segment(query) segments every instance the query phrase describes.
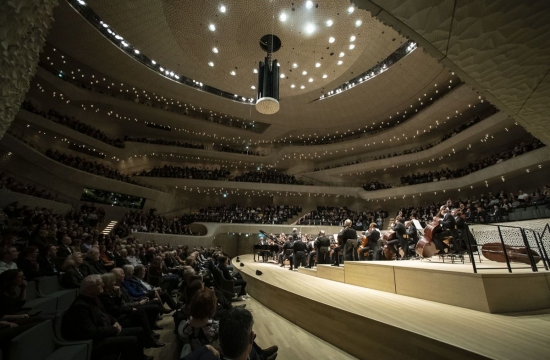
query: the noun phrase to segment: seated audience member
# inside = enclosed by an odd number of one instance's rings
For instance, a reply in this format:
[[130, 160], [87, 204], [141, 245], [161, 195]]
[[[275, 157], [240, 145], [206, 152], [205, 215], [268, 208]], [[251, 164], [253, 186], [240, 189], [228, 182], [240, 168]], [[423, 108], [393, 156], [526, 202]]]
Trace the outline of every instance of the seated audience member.
[[119, 268], [115, 268], [110, 271], [116, 275], [116, 283], [115, 285], [120, 287], [120, 292], [123, 303], [127, 305], [135, 307], [145, 305], [153, 305], [157, 306], [160, 312], [164, 314], [173, 311], [170, 309], [166, 309], [158, 299], [151, 300], [145, 295], [137, 297], [132, 297], [126, 290], [122, 285], [125, 278], [125, 274], [123, 270]]
[[277, 356], [278, 347], [275, 345], [263, 350], [254, 342], [256, 335], [253, 330], [253, 325], [254, 321], [251, 312], [243, 308], [236, 307], [231, 309], [221, 318], [219, 326], [219, 342], [224, 359], [241, 360], [274, 360]]
[[61, 241], [62, 245], [60, 247], [59, 245], [57, 256], [61, 258], [65, 258], [73, 254], [73, 251], [71, 247], [72, 241], [71, 237], [67, 236], [64, 236]]
[[30, 316], [27, 314], [17, 314], [22, 308], [26, 300], [26, 288], [27, 284], [22, 271], [15, 269], [9, 269], [0, 274], [0, 350], [4, 357], [9, 358], [10, 343], [12, 339], [34, 326], [45, 320], [43, 316]]
[[12, 246], [6, 246], [0, 249], [0, 274], [7, 270], [12, 270], [18, 268], [16, 263], [17, 257], [18, 259], [19, 253], [16, 247]]
[[163, 303], [168, 305], [174, 311], [177, 307], [176, 301], [172, 298], [168, 292], [164, 291], [159, 287], [154, 287], [143, 280], [145, 273], [145, 268], [142, 264], [135, 267], [126, 264], [123, 268], [125, 275], [125, 279], [122, 284], [130, 295], [134, 297], [142, 296], [146, 296], [150, 299], [157, 299]]
[[195, 293], [190, 303], [189, 312], [190, 318], [186, 321], [182, 321], [178, 327], [178, 335], [187, 343], [191, 345], [191, 350], [193, 351], [204, 345], [211, 345], [219, 351], [218, 337], [219, 325], [218, 321], [212, 319], [217, 307], [217, 300], [214, 292], [208, 288], [204, 288]]
[[180, 359], [183, 360], [218, 360], [220, 359], [220, 355], [218, 351], [213, 347], [210, 345], [206, 345], [201, 347], [189, 354]]
[[168, 283], [168, 291], [171, 292], [177, 288], [180, 280], [180, 276], [166, 271], [166, 270], [163, 271], [162, 257], [156, 256], [150, 264], [149, 269], [150, 275], [162, 278], [161, 283]]
[[22, 270], [27, 280], [31, 281], [40, 276], [41, 276], [40, 271], [39, 262], [38, 264], [37, 259], [39, 252], [38, 248], [35, 246], [29, 246], [23, 250], [19, 257], [17, 264], [18, 264], [18, 268]]
[[132, 265], [128, 258], [128, 251], [125, 249], [121, 249], [119, 254], [121, 255], [118, 257], [116, 257], [116, 267], [122, 268], [126, 265]]
[[155, 323], [159, 314], [159, 310], [157, 306], [153, 305], [146, 305], [138, 307], [134, 307], [127, 305], [123, 305], [119, 286], [115, 286], [117, 276], [113, 273], [107, 273], [100, 276], [103, 282], [104, 290], [98, 297], [103, 305], [107, 313], [115, 318], [120, 322], [121, 326], [128, 327], [140, 327], [144, 329], [145, 347], [147, 348], [152, 347], [157, 348], [166, 345], [158, 342], [157, 338], [152, 329], [155, 328]]
[[246, 281], [239, 276], [233, 276], [230, 272], [228, 268], [228, 258], [225, 256], [221, 256], [219, 259], [219, 268], [222, 273], [225, 280], [230, 280], [234, 281], [234, 286], [241, 286], [241, 290], [238, 296], [237, 301], [244, 301], [249, 296], [246, 292], [246, 285], [247, 285]]
[[44, 249], [44, 254], [38, 256], [38, 260], [40, 272], [41, 276], [54, 276], [58, 274], [58, 270], [54, 261], [57, 255], [57, 247], [53, 245], [47, 245]]
[[127, 249], [128, 253], [127, 260], [130, 262], [128, 263], [134, 266], [134, 267], [142, 264], [140, 259], [137, 255], [136, 257], [135, 250], [132, 248]]
[[100, 255], [100, 259], [102, 262], [106, 270], [108, 271], [115, 267], [115, 261], [114, 256], [110, 255], [113, 253], [109, 253], [107, 252], [107, 248], [104, 244], [99, 247]]
[[136, 360], [143, 359], [150, 360], [154, 358], [143, 354], [144, 336], [144, 329], [135, 327], [123, 328], [116, 319], [108, 314], [98, 297], [103, 291], [103, 284], [100, 275], [95, 274], [85, 277], [82, 282], [79, 295], [64, 315], [61, 328], [64, 337], [69, 341], [86, 340], [93, 340], [92, 353], [92, 359], [102, 359], [108, 356], [116, 356], [121, 353], [121, 360]]
[[96, 274], [97, 275], [101, 275], [107, 272], [100, 258], [100, 252], [98, 248], [94, 247], [89, 250], [86, 254], [86, 257], [82, 265], [81, 270], [85, 276]]
[[81, 281], [83, 280], [84, 276], [83, 272], [81, 270], [82, 264], [83, 266], [83, 261], [81, 253], [76, 253], [70, 255], [66, 258], [64, 263], [62, 267], [63, 273], [60, 279], [60, 283], [62, 287], [67, 288], [80, 288]]

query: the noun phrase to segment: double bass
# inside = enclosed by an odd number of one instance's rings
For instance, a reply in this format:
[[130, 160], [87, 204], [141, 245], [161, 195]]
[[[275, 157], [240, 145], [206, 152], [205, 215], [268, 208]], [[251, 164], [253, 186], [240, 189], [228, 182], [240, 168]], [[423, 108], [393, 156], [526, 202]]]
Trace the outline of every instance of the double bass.
[[440, 215], [441, 211], [439, 211], [433, 218], [432, 222], [426, 225], [424, 229], [424, 234], [419, 240], [416, 245], [415, 250], [416, 254], [423, 258], [429, 258], [435, 255], [438, 251], [435, 245], [432, 240], [433, 236], [442, 231], [441, 227], [439, 225]]
[[[502, 243], [495, 242], [483, 244], [481, 248], [483, 256], [490, 260], [500, 262], [506, 262], [506, 257], [503, 250]], [[530, 264], [530, 261], [526, 247], [516, 247], [508, 245], [505, 245], [506, 253], [510, 262], [517, 262], [531, 265]], [[540, 262], [541, 258], [539, 254], [535, 251], [530, 249], [531, 254], [536, 264]]]

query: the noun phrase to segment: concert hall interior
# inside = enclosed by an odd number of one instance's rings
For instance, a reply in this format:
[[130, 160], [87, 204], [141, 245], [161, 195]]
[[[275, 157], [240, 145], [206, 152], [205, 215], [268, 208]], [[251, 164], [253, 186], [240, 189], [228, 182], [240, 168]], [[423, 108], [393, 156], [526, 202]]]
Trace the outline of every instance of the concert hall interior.
[[370, 359], [419, 358], [546, 359], [550, 332], [550, 96], [550, 4], [546, 1], [466, 0], [255, 0], [177, 1], [21, 0], [0, 2], [1, 55], [0, 144], [0, 358], [16, 360], [32, 358], [93, 359]]

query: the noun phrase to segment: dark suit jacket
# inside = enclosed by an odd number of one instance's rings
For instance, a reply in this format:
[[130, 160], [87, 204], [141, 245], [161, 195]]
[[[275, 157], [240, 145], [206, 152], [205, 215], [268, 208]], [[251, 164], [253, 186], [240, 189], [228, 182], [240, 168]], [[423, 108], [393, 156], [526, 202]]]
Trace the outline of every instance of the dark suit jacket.
[[[100, 300], [96, 298], [91, 298], [81, 294], [76, 299], [63, 316], [62, 325], [61, 329], [64, 337], [68, 340], [87, 340], [91, 339], [96, 343], [108, 337], [117, 336], [117, 329], [113, 326], [117, 321], [115, 318], [108, 314]], [[104, 322], [104, 319], [109, 321]]]
[[83, 263], [81, 267], [81, 271], [82, 271], [84, 276], [92, 275], [93, 274], [97, 274], [101, 275], [106, 273], [107, 272], [101, 260], [95, 261], [88, 258], [86, 258]]
[[31, 261], [25, 258], [19, 258], [17, 262], [18, 268], [23, 271], [23, 272], [25, 276], [26, 280], [31, 281], [35, 279], [36, 278], [41, 276], [40, 272], [37, 270], [35, 265], [31, 263]]
[[292, 248], [293, 248], [294, 253], [298, 252], [299, 251], [303, 251], [303, 252], [307, 251], [307, 244], [304, 242], [300, 240], [296, 240], [298, 241], [295, 241]]
[[64, 246], [60, 246], [58, 249], [57, 257], [65, 258], [72, 254], [72, 250], [70, 248], [68, 249]]
[[319, 236], [315, 241], [315, 247], [317, 250], [321, 247], [330, 247], [330, 239], [325, 235], [323, 236]]
[[39, 269], [39, 273], [43, 276], [53, 276], [58, 274], [58, 270], [55, 265], [54, 260], [49, 260], [45, 257], [41, 256], [38, 257]]
[[398, 239], [404, 239], [404, 235], [408, 235], [407, 234], [406, 228], [403, 223], [399, 222], [397, 222], [392, 228], [393, 232], [394, 230]]
[[60, 282], [61, 286], [65, 288], [80, 288], [80, 284], [84, 277], [83, 273], [78, 270], [74, 268], [69, 268], [61, 277]]
[[357, 231], [350, 227], [344, 229], [339, 233], [338, 238], [341, 238], [342, 240], [342, 245], [345, 245], [346, 241], [350, 239], [356, 240], [357, 238]]
[[220, 272], [221, 271], [224, 278], [224, 279], [229, 280], [233, 280], [233, 278], [226, 265], [220, 265], [219, 268]]
[[108, 314], [116, 318], [120, 318], [123, 315], [129, 314], [133, 311], [131, 306], [125, 305], [123, 303], [122, 297], [118, 297], [113, 294], [108, 293], [104, 292], [98, 296], [105, 309]]

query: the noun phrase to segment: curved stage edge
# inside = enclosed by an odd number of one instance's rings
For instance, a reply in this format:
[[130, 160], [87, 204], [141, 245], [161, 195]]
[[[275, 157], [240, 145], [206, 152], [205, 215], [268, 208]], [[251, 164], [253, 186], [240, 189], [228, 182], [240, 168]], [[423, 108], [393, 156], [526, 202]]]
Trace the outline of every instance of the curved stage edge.
[[[289, 271], [288, 267], [282, 268], [272, 262], [254, 262], [252, 254], [240, 256], [243, 268], [234, 263], [248, 283], [247, 288], [248, 293], [268, 308], [320, 338], [360, 359], [432, 358], [445, 359], [532, 359], [547, 358], [550, 334], [550, 308], [529, 313], [495, 314], [397, 294], [393, 292], [376, 290], [319, 277], [304, 273], [309, 270]], [[320, 265], [319, 270], [334, 273], [338, 271], [344, 274], [344, 270]], [[546, 289], [549, 289], [547, 273], [541, 273]], [[444, 270], [440, 270], [436, 276], [444, 276]], [[474, 292], [479, 289], [471, 289], [465, 294]], [[260, 270], [263, 275], [257, 275], [255, 270]], [[444, 264], [451, 267], [459, 264]], [[441, 293], [448, 290], [441, 287]], [[469, 275], [463, 272], [460, 276]], [[516, 274], [525, 276], [530, 274]]]

